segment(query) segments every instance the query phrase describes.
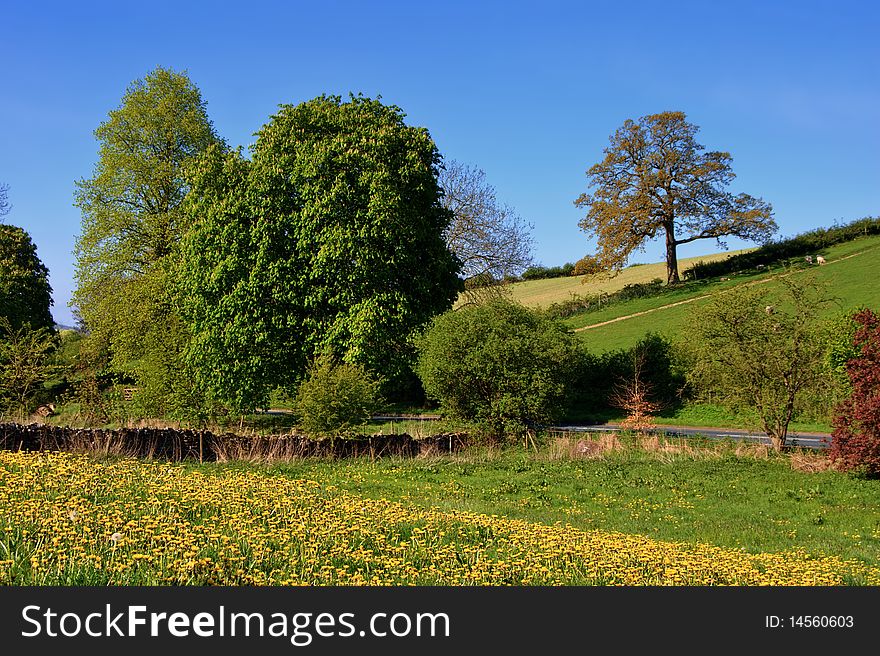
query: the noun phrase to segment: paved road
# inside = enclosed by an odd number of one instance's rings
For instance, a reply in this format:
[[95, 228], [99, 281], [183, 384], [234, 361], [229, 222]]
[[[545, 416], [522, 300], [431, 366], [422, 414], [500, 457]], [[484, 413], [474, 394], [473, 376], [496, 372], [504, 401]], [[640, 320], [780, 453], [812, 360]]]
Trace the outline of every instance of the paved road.
[[[724, 439], [747, 440], [770, 445], [770, 441], [766, 433], [739, 429], [658, 425], [655, 432], [671, 436], [684, 437], [702, 436], [712, 439]], [[826, 433], [796, 432], [788, 432], [787, 445], [807, 448], [820, 449], [829, 448], [831, 443], [831, 435]], [[606, 424], [582, 425], [563, 425], [544, 427], [549, 430], [577, 433], [598, 432], [614, 432], [622, 430], [618, 424], [610, 423]], [[432, 415], [379, 415], [373, 417], [374, 420], [385, 421], [406, 421], [419, 420], [432, 421], [439, 420], [440, 416]]]
[[[770, 444], [770, 440], [765, 433], [738, 429], [693, 427], [667, 426], [657, 426], [655, 432], [671, 436], [686, 437], [702, 436], [712, 439], [730, 439], [754, 441], [759, 443]], [[830, 448], [831, 438], [830, 434], [821, 433], [789, 432], [786, 445], [817, 449]], [[570, 432], [598, 432], [621, 431], [620, 427], [615, 424], [602, 424], [600, 425], [572, 425], [548, 427], [549, 429]]]

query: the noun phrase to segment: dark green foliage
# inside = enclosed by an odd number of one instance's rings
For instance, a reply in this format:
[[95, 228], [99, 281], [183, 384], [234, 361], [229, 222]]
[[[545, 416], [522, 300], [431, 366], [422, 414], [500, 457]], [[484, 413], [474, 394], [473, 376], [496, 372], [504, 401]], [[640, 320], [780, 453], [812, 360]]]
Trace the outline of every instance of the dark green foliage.
[[322, 355], [311, 365], [307, 376], [299, 386], [294, 404], [299, 426], [309, 434], [315, 436], [337, 436], [350, 429], [364, 424], [380, 408], [379, 383], [362, 366], [336, 361], [330, 355]]
[[53, 329], [54, 323], [50, 310], [52, 304], [51, 291], [48, 281], [48, 270], [37, 256], [36, 248], [27, 232], [20, 228], [10, 225], [0, 224], [0, 318], [5, 318], [12, 329], [16, 330], [26, 324], [35, 329]]
[[648, 333], [639, 342], [629, 349], [620, 349], [582, 358], [574, 379], [574, 388], [568, 411], [571, 416], [579, 420], [596, 419], [613, 413], [612, 400], [616, 390], [634, 379], [635, 365], [639, 363], [639, 379], [650, 391], [649, 400], [658, 404], [663, 409], [671, 409], [681, 404], [686, 385], [684, 354], [665, 337], [654, 333]]
[[540, 265], [532, 266], [524, 270], [520, 277], [521, 280], [533, 280], [563, 277], [573, 275], [575, 267], [575, 263], [568, 262], [560, 266], [548, 267]]
[[320, 97], [296, 106], [284, 105], [260, 131], [250, 160], [214, 147], [191, 172], [192, 192], [186, 213], [196, 223], [184, 241], [182, 263], [176, 276], [177, 297], [193, 339], [187, 352], [200, 380], [218, 399], [237, 411], [263, 406], [271, 388], [296, 386], [312, 357], [327, 351], [389, 379], [404, 375], [414, 356], [408, 337], [438, 313], [450, 307], [462, 286], [457, 274], [460, 264], [448, 249], [443, 236], [452, 215], [440, 205], [441, 192], [437, 179], [440, 156], [427, 129], [405, 126], [401, 109], [362, 97]]
[[859, 471], [871, 477], [880, 477], [880, 317], [872, 311], [865, 309], [856, 314], [853, 319], [859, 327], [853, 339], [853, 344], [859, 354], [847, 361], [846, 368], [852, 390], [851, 396], [843, 401], [836, 409], [833, 425], [832, 447], [829, 455], [846, 469]]
[[572, 294], [571, 298], [565, 301], [551, 304], [545, 311], [550, 317], [562, 319], [570, 317], [577, 314], [595, 311], [619, 303], [635, 299], [653, 297], [672, 292], [676, 290], [665, 286], [660, 278], [656, 278], [649, 282], [628, 284], [615, 292], [607, 293], [603, 292], [595, 294], [581, 295]]
[[738, 254], [726, 259], [708, 263], [699, 262], [685, 271], [684, 275], [685, 279], [704, 279], [774, 264], [796, 257], [814, 256], [821, 253], [822, 249], [868, 235], [880, 234], [880, 217], [866, 217], [847, 224], [833, 226], [829, 228], [820, 228], [789, 238], [769, 242], [750, 252]]
[[582, 356], [576, 339], [564, 326], [522, 306], [504, 301], [494, 301], [484, 305], [467, 307], [439, 316], [419, 342], [419, 359], [417, 370], [428, 396], [440, 401], [442, 410], [450, 416], [478, 423], [496, 437], [520, 430], [526, 425], [550, 421], [559, 415]]

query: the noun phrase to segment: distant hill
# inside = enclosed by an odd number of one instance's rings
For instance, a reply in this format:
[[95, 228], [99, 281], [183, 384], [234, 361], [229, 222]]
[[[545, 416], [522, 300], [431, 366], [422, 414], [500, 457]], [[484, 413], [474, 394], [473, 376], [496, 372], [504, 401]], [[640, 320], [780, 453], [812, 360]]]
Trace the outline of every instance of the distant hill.
[[[630, 284], [647, 283], [656, 278], [666, 281], [666, 266], [665, 262], [647, 264], [631, 265], [612, 278], [595, 277], [584, 283], [584, 276], [571, 276], [519, 282], [510, 286], [512, 299], [528, 306], [545, 308], [554, 303], [568, 300], [572, 294], [581, 295], [594, 294], [602, 292], [610, 293]], [[682, 272], [690, 266], [700, 261], [707, 262], [726, 259], [754, 249], [743, 249], [687, 258], [679, 260], [679, 271]]]

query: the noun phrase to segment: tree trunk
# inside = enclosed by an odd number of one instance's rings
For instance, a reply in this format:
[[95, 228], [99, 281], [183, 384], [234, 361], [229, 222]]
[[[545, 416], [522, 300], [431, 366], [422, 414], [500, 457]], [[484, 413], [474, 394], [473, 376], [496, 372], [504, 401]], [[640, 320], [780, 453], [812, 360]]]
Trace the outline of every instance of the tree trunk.
[[676, 250], [677, 243], [675, 239], [674, 224], [671, 220], [664, 225], [666, 236], [666, 251], [667, 273], [667, 284], [674, 284], [680, 282]]

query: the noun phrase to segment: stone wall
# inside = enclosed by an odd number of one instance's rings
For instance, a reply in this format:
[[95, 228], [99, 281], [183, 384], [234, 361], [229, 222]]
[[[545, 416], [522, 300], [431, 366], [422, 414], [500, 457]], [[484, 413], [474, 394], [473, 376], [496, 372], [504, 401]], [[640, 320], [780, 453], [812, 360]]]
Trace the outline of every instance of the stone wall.
[[407, 434], [364, 436], [366, 437], [315, 440], [299, 434], [260, 436], [244, 436], [228, 433], [218, 435], [205, 430], [181, 430], [166, 428], [81, 429], [38, 424], [23, 425], [11, 423], [0, 423], [0, 449], [34, 451], [64, 451], [137, 457], [171, 461], [227, 461], [234, 460], [265, 461], [288, 460], [306, 457], [380, 457], [392, 455], [406, 457], [450, 453], [460, 450], [469, 441], [465, 433], [452, 433], [416, 439]]

